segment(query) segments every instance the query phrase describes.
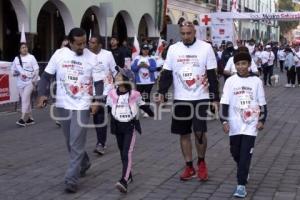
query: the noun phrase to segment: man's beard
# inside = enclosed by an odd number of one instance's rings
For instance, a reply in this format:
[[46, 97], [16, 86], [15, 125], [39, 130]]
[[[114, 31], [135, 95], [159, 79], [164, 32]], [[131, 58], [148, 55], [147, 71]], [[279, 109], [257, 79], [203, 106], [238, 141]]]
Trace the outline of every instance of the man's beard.
[[77, 56], [79, 56], [83, 55], [83, 50], [77, 50], [76, 53]]

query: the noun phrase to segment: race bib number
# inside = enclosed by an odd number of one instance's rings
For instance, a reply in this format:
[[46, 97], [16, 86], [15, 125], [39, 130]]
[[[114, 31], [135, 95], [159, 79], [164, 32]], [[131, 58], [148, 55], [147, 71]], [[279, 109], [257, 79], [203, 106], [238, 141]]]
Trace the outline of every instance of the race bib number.
[[116, 117], [119, 121], [123, 122], [127, 122], [131, 120], [132, 117], [129, 106], [127, 105], [118, 105], [116, 108]]
[[241, 109], [245, 109], [249, 108], [249, 107], [251, 103], [251, 99], [249, 95], [241, 95], [239, 98], [239, 108]]
[[181, 73], [181, 76], [184, 81], [191, 80], [193, 79], [193, 67], [191, 66], [185, 66]]
[[77, 85], [76, 84], [78, 81], [79, 76], [78, 72], [77, 72], [73, 70], [68, 70], [65, 76], [65, 83], [73, 85]]

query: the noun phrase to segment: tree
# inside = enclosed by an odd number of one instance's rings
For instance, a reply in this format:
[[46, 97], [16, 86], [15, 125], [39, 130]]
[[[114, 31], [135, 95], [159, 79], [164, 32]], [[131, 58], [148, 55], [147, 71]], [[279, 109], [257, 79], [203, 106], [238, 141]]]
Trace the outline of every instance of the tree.
[[[278, 0], [279, 6], [279, 10], [282, 11], [286, 11], [290, 12], [294, 11], [298, 11], [300, 10], [300, 6], [299, 5], [292, 2], [292, 0]], [[295, 28], [299, 25], [299, 21], [279, 21], [278, 23], [280, 27], [280, 29], [282, 33], [286, 33]]]

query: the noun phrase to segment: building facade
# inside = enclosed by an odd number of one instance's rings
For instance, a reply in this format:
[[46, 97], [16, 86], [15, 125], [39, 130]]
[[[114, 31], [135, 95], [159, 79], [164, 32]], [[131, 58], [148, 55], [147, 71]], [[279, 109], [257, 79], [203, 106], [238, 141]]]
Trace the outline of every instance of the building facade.
[[[168, 0], [167, 5], [167, 9], [166, 16], [165, 20], [166, 24], [178, 24], [183, 20], [187, 20], [192, 21], [196, 24], [199, 24], [199, 15], [207, 13], [216, 12], [219, 6], [222, 12], [230, 12], [231, 10], [233, 1], [231, 0]], [[235, 22], [235, 27], [238, 39], [243, 40], [248, 40], [252, 38], [258, 41], [270, 41], [268, 40], [278, 41], [280, 35], [278, 26], [276, 21], [261, 21], [240, 20]], [[237, 12], [252, 12], [271, 13], [277, 11], [277, 0], [236, 0], [237, 4]]]
[[126, 40], [131, 40], [135, 35], [140, 38], [144, 37], [155, 38], [159, 38], [159, 30], [158, 30], [160, 19], [158, 18], [163, 8], [163, 0], [97, 0], [4, 0], [0, 0], [0, 48], [2, 53], [0, 60], [12, 60], [17, 53], [20, 39], [20, 32], [23, 24], [24, 25], [26, 34], [27, 42], [32, 50], [36, 52], [38, 60], [47, 61], [53, 52], [60, 47], [61, 42], [68, 33], [73, 27], [81, 27], [85, 29], [88, 36], [90, 33], [99, 34], [104, 38], [103, 39], [117, 34], [121, 41]]

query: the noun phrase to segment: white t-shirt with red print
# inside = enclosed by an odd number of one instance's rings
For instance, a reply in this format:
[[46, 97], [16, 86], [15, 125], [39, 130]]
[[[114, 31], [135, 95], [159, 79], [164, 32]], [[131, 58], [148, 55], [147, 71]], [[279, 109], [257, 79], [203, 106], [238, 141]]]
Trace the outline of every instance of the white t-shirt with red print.
[[223, 90], [223, 94], [220, 103], [229, 105], [229, 118], [228, 120], [230, 129], [229, 136], [240, 135], [240, 134], [244, 135], [257, 136], [257, 129], [256, 127], [258, 123], [260, 112], [260, 106], [266, 105], [265, 95], [262, 82], [258, 77], [254, 76], [246, 77], [247, 78], [240, 77], [236, 74], [226, 80]]
[[33, 82], [37, 82], [39, 78], [38, 74], [39, 70], [39, 67], [37, 62], [34, 56], [30, 54], [28, 54], [24, 56], [21, 56], [22, 66], [18, 57], [15, 57], [15, 58], [12, 64], [11, 70], [13, 74], [16, 73], [20, 74], [17, 77], [17, 86], [20, 88], [22, 88], [28, 85], [28, 84], [32, 84]]
[[207, 86], [204, 86], [203, 81], [204, 81], [203, 77], [206, 73], [206, 70], [215, 69], [217, 68], [217, 63], [216, 59], [215, 54], [210, 44], [200, 40], [196, 40], [194, 44], [190, 46], [185, 46], [182, 42], [178, 42], [175, 44], [170, 46], [163, 68], [164, 69], [172, 71], [173, 75], [174, 99], [177, 100], [194, 100], [209, 99], [209, 92]]
[[93, 80], [98, 74], [94, 72], [97, 65], [97, 58], [95, 54], [91, 52], [87, 49], [84, 48], [83, 55], [79, 56], [73, 51], [66, 47], [64, 47], [56, 51], [51, 58], [45, 70], [48, 74], [56, 74], [57, 87], [56, 100], [56, 106], [62, 108], [70, 110], [88, 110], [90, 106], [92, 98], [93, 92]]

